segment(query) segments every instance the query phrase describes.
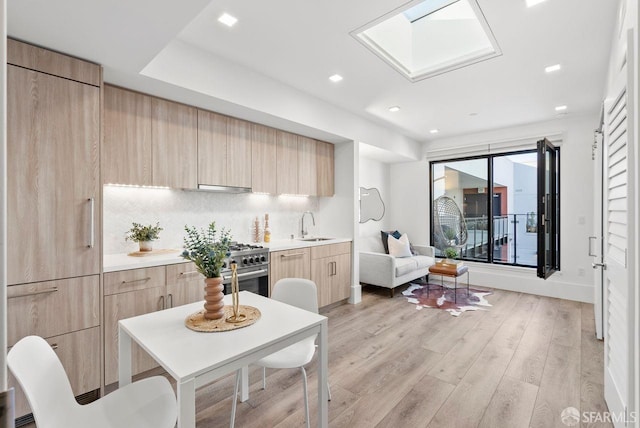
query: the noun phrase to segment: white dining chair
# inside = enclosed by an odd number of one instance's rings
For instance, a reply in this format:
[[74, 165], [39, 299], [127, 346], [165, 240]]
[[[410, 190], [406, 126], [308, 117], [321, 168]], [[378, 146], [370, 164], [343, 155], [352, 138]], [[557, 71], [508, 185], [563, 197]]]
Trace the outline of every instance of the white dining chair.
[[[263, 389], [266, 389], [266, 368], [282, 369], [299, 368], [303, 377], [303, 383], [306, 427], [310, 427], [307, 385], [307, 376], [304, 366], [310, 362], [315, 353], [316, 347], [315, 342], [316, 336], [310, 336], [290, 346], [252, 363], [263, 367]], [[316, 284], [312, 281], [300, 278], [285, 278], [277, 281], [273, 288], [271, 298], [308, 311], [318, 313], [318, 305]], [[234, 428], [237, 400], [241, 373], [240, 369], [236, 373], [235, 389], [232, 404], [232, 410], [230, 427]], [[327, 381], [328, 394], [329, 402], [331, 399], [330, 388]]]
[[85, 405], [78, 404], [74, 397], [71, 386], [63, 366], [52, 348], [43, 338], [36, 336], [27, 336], [13, 346], [7, 356], [7, 365], [22, 388], [31, 407], [37, 428], [120, 428], [125, 427], [148, 428], [172, 428], [176, 425], [177, 411], [176, 397], [168, 380], [160, 375], [132, 383], [116, 390], [102, 398]]

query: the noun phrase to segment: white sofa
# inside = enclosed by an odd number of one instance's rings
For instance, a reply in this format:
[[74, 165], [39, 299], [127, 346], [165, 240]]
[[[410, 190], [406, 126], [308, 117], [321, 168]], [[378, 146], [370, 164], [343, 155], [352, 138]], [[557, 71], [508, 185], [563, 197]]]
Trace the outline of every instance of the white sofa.
[[393, 297], [395, 287], [425, 276], [429, 273], [429, 267], [435, 264], [435, 249], [431, 246], [412, 245], [417, 255], [399, 258], [386, 254], [379, 236], [359, 238], [359, 263], [360, 283], [389, 288], [391, 297]]

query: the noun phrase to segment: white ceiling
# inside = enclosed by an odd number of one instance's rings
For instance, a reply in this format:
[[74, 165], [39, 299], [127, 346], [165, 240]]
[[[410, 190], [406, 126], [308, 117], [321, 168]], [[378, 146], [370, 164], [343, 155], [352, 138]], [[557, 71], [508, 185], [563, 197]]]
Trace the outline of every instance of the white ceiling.
[[[11, 36], [104, 64], [107, 81], [233, 114], [271, 124], [282, 120], [275, 112], [271, 118], [258, 115], [251, 106], [234, 104], [230, 97], [217, 97], [211, 90], [199, 90], [196, 83], [184, 86], [167, 78], [162, 82], [138, 74], [167, 47], [189, 45], [199, 53], [230, 65], [229, 70], [239, 67], [265, 77], [264, 82], [277, 82], [347, 114], [417, 141], [424, 141], [556, 118], [555, 106], [565, 104], [569, 115], [597, 112], [603, 96], [610, 45], [619, 0], [550, 0], [527, 9], [524, 0], [477, 0], [503, 53], [498, 57], [422, 81], [411, 83], [355, 40], [349, 33], [391, 11], [414, 3], [401, 0], [327, 0], [314, 2], [295, 0], [191, 0], [187, 2], [168, 0], [8, 0], [8, 31]], [[240, 81], [221, 76], [216, 84], [231, 93], [242, 90]], [[225, 10], [240, 20], [233, 28], [224, 27], [216, 21]], [[331, 129], [306, 129], [302, 125], [298, 131], [319, 138]], [[544, 66], [562, 63], [562, 71], [549, 75], [544, 74]], [[336, 72], [345, 79], [334, 85], [327, 78]], [[388, 106], [402, 106], [398, 113], [390, 113]], [[436, 136], [428, 132], [434, 128], [441, 130]], [[349, 136], [336, 133], [333, 139]]]

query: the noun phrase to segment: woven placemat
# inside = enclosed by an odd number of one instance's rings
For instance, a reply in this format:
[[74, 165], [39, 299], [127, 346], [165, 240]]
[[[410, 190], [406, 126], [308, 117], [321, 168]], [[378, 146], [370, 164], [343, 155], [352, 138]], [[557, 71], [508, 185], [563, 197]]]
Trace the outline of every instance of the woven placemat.
[[233, 330], [245, 327], [254, 324], [261, 316], [261, 312], [255, 307], [243, 305], [239, 305], [239, 313], [246, 315], [246, 320], [236, 323], [227, 322], [226, 319], [233, 315], [233, 307], [229, 305], [224, 307], [224, 317], [217, 320], [210, 320], [204, 319], [204, 309], [188, 316], [185, 320], [186, 327], [197, 332], [221, 332]]
[[157, 249], [159, 250], [145, 251], [137, 251], [129, 253], [126, 255], [133, 257], [142, 257], [159, 255], [179, 252], [181, 250], [173, 249]]

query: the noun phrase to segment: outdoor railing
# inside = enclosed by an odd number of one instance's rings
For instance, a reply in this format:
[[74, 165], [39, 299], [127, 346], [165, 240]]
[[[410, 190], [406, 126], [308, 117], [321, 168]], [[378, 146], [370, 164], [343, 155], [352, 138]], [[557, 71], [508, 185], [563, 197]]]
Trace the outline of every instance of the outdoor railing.
[[460, 248], [460, 255], [462, 260], [488, 260], [489, 251], [493, 252], [493, 262], [517, 265], [535, 266], [536, 222], [536, 216], [534, 212], [523, 214], [508, 214], [493, 217], [492, 230], [492, 239], [489, 239], [488, 227], [489, 217], [478, 217], [466, 218], [468, 236], [466, 244]]

